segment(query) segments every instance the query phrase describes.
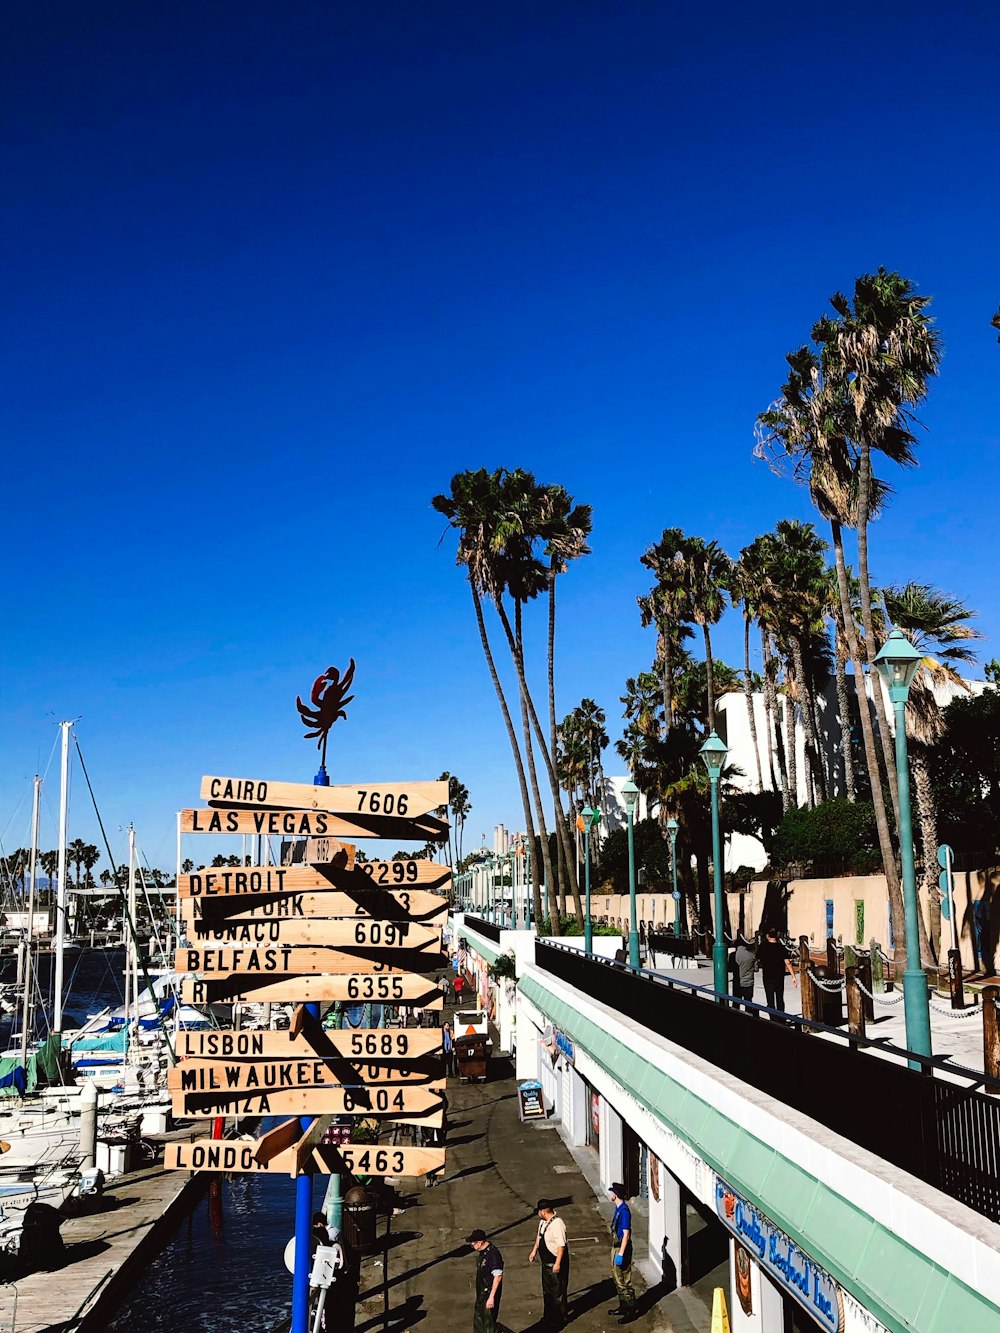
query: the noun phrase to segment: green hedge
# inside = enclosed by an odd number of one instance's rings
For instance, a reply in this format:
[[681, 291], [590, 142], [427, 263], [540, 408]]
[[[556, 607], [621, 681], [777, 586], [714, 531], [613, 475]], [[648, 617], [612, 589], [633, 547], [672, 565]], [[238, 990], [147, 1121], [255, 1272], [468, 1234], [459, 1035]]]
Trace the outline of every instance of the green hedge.
[[802, 808], [789, 811], [784, 817], [775, 834], [772, 850], [772, 866], [777, 869], [804, 863], [812, 863], [817, 867], [856, 873], [873, 873], [881, 868], [873, 806], [870, 802], [849, 802], [841, 797], [823, 803], [812, 810]]

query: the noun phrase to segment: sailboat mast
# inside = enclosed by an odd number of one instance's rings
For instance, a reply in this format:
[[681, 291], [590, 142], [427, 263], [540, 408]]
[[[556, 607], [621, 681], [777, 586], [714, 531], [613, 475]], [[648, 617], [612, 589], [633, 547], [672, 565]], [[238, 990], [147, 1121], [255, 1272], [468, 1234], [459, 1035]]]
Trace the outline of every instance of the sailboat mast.
[[124, 931], [126, 944], [124, 1006], [126, 1035], [130, 1029], [130, 1009], [132, 1001], [132, 991], [133, 971], [132, 962], [135, 946], [134, 938], [135, 884], [135, 835], [134, 828], [130, 823], [128, 831], [129, 864], [128, 871], [128, 883]]
[[53, 1030], [58, 1033], [62, 1031], [64, 975], [64, 952], [67, 902], [66, 867], [67, 857], [68, 789], [69, 747], [69, 733], [73, 725], [72, 721], [62, 721], [60, 725], [62, 732], [58, 864], [58, 877], [56, 919]]
[[25, 959], [23, 978], [24, 985], [22, 1015], [21, 1057], [22, 1066], [26, 1065], [31, 1021], [31, 999], [34, 980], [32, 958], [33, 928], [36, 874], [41, 778], [36, 775], [34, 781], [31, 846], [29, 867], [28, 908], [27, 926], [24, 943]]

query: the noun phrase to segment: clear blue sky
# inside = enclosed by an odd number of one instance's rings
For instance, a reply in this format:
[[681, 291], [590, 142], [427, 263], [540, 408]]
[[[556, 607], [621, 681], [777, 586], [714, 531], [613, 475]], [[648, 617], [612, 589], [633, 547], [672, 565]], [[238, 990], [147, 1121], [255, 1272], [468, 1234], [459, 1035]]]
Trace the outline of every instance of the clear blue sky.
[[[926, 579], [968, 599], [995, 641], [998, 615], [992, 527], [1000, 462], [1000, 349], [987, 321], [1000, 300], [997, 68], [1000, 22], [994, 5], [682, 6], [646, 3], [218, 3], [163, 5], [106, 2], [7, 6], [2, 18], [4, 300], [1, 411], [7, 501], [0, 824], [6, 848], [26, 840], [29, 777], [47, 762], [58, 718], [74, 716], [110, 830], [134, 820], [151, 862], [172, 863], [174, 810], [196, 802], [202, 772], [308, 780], [316, 754], [300, 737], [293, 699], [325, 666], [358, 659], [357, 699], [330, 752], [334, 780], [461, 775], [474, 800], [467, 845], [500, 819], [521, 825], [518, 797], [452, 539], [428, 503], [464, 467], [525, 466], [594, 505], [593, 555], [562, 582], [559, 711], [592, 694], [616, 723], [624, 678], [649, 664], [653, 639], [640, 630], [634, 599], [647, 585], [637, 557], [668, 523], [719, 540], [733, 552], [784, 515], [809, 515], [805, 496], [751, 460], [754, 418], [781, 386], [784, 353], [804, 340], [831, 293], [880, 263], [901, 270], [932, 296], [947, 355], [925, 413], [920, 462], [871, 536], [875, 580]], [[97, 835], [78, 783], [71, 836]], [[719, 633], [721, 654], [739, 660], [736, 618]]]

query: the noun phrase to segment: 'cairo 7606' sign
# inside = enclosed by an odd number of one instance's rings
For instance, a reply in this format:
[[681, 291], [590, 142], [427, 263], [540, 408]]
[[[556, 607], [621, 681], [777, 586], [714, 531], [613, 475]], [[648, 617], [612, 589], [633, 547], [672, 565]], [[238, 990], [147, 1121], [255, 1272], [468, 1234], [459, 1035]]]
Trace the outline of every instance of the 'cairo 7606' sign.
[[716, 1177], [715, 1196], [718, 1216], [779, 1286], [800, 1303], [819, 1325], [830, 1333], [842, 1333], [843, 1310], [839, 1285], [783, 1232], [723, 1180]]

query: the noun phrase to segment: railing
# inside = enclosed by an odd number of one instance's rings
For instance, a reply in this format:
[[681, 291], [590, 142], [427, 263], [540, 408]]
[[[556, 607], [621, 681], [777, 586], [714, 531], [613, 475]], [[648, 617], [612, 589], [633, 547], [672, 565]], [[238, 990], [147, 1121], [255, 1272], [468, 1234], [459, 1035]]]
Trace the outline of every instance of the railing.
[[484, 937], [498, 943], [500, 942], [500, 928], [492, 923], [477, 917], [466, 914], [464, 918], [464, 926], [475, 931]]
[[[712, 990], [584, 955], [553, 944], [535, 942], [536, 964], [543, 970], [624, 1015], [947, 1194], [994, 1221], [1000, 1221], [1000, 1101], [976, 1089], [985, 1086], [1000, 1094], [1000, 1082], [941, 1058], [919, 1056], [882, 1041], [847, 1036], [839, 1030], [742, 1001], [741, 1008], [718, 1002]], [[868, 1045], [897, 1057], [904, 1063], [864, 1055]], [[833, 1040], [812, 1040], [810, 1031], [820, 1032]], [[908, 1068], [906, 1061], [920, 1062], [921, 1070]]]

